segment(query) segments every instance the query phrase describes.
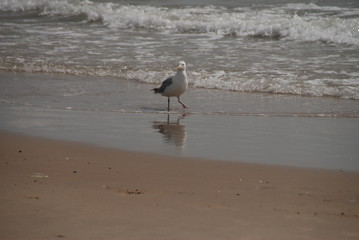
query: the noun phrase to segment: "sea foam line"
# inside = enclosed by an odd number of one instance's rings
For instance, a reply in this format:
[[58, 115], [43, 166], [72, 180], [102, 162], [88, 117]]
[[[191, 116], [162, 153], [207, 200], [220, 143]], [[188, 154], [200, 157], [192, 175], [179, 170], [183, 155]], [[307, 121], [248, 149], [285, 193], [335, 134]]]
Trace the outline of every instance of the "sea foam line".
[[[193, 70], [188, 73], [190, 80], [190, 86], [196, 88], [214, 89], [225, 90], [240, 92], [284, 94], [321, 97], [325, 96], [359, 100], [359, 82], [357, 78], [349, 79], [345, 80], [341, 79], [332, 79], [298, 80], [294, 75], [283, 73], [281, 75], [275, 74], [275, 77], [270, 77], [270, 71], [265, 74], [251, 72], [245, 73], [240, 71], [236, 72], [229, 72], [222, 70], [213, 71], [199, 70], [200, 71]], [[103, 77], [107, 77], [138, 81], [150, 84], [159, 84], [164, 80], [162, 76], [168, 76], [172, 74], [172, 71], [163, 71], [147, 69], [130, 69], [116, 65], [112, 66], [107, 65], [94, 67], [81, 65], [65, 65], [43, 64], [12, 63], [4, 62], [0, 60], [0, 70], [19, 72], [48, 73], [55, 73], [82, 76]]]

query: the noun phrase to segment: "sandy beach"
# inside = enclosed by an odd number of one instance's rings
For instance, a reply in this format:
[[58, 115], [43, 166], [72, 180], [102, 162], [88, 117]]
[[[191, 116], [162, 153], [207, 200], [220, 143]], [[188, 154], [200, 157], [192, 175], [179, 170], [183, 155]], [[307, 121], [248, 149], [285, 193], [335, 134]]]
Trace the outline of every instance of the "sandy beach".
[[[163, 1], [93, 0], [89, 1], [12, 0], [0, 2], [0, 240], [70, 239], [77, 240], [172, 240], [230, 239], [237, 240], [284, 240], [293, 239], [326, 240], [359, 239], [359, 77], [358, 73], [359, 49], [359, 2], [354, 0], [328, 1], [282, 0], [220, 1], [195, 0], [187, 1], [169, 0]], [[190, 108], [183, 109], [174, 97], [168, 112], [166, 98], [150, 91], [177, 72], [178, 61], [185, 61], [189, 87], [180, 100]]]
[[192, 158], [181, 158], [103, 148], [77, 143], [31, 137], [5, 132], [0, 133], [0, 182], [1, 186], [0, 205], [0, 239], [215, 239], [359, 239], [359, 191], [358, 187], [359, 173], [355, 172], [335, 170], [320, 170], [203, 160]]

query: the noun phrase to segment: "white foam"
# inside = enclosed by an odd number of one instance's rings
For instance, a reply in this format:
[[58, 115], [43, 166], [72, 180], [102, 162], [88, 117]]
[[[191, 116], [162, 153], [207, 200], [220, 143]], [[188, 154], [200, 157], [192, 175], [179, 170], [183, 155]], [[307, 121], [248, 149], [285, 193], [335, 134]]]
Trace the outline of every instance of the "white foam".
[[[354, 78], [346, 80], [340, 79], [327, 79], [323, 78], [311, 80], [298, 80], [297, 76], [293, 76], [289, 73], [271, 72], [264, 74], [254, 70], [247, 72], [235, 72], [220, 70], [212, 71], [200, 70], [198, 71], [190, 71], [188, 74], [191, 87], [197, 88], [216, 89], [244, 92], [255, 92], [281, 94], [288, 94], [308, 96], [328, 96], [352, 99], [359, 99], [359, 78]], [[153, 84], [159, 84], [167, 77], [173, 75], [173, 71], [169, 70], [133, 69], [122, 68], [117, 66], [105, 66], [93, 68], [88, 66], [74, 65], [60, 65], [37, 63], [30, 64], [18, 62], [15, 66], [10, 64], [0, 63], [0, 70], [51, 73], [58, 73], [84, 76], [105, 77], [113, 77], [122, 79], [133, 80]], [[267, 76], [271, 73], [271, 77]]]
[[324, 7], [313, 4], [290, 4], [257, 10], [256, 8], [234, 9], [217, 6], [174, 8], [126, 5], [110, 3], [96, 3], [89, 1], [63, 1], [25, 0], [13, 0], [0, 3], [0, 11], [26, 11], [33, 10], [40, 11], [39, 15], [85, 16], [88, 21], [101, 21], [107, 26], [113, 28], [140, 28], [179, 33], [205, 33], [223, 36], [242, 36], [273, 37], [285, 40], [312, 41], [322, 41], [343, 44], [359, 44], [359, 8]]

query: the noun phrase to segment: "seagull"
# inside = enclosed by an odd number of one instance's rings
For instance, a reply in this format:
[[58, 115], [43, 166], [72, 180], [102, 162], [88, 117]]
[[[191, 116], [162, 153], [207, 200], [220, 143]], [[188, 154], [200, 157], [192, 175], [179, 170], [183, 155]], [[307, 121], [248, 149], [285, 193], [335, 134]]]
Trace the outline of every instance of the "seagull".
[[186, 70], [186, 64], [184, 61], [180, 61], [177, 68], [177, 72], [174, 76], [170, 77], [163, 81], [160, 87], [152, 89], [156, 94], [159, 93], [163, 96], [168, 97], [168, 111], [170, 111], [170, 98], [173, 97], [177, 97], [178, 101], [183, 107], [184, 108], [189, 108], [185, 104], [181, 102], [180, 97], [186, 90], [188, 88], [188, 84]]

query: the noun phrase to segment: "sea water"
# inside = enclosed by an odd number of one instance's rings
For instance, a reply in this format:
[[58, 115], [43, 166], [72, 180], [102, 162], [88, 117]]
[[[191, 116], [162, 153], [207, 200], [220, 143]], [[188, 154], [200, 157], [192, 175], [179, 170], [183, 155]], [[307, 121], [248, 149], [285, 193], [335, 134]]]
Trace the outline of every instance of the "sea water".
[[334, 1], [330, 0], [315, 1], [269, 0], [215, 1], [207, 0], [179, 1], [175, 0], [169, 1], [81, 0], [6, 0], [0, 2], [0, 70], [27, 72], [40, 72], [102, 77], [111, 77], [158, 84], [171, 74], [178, 61], [183, 60], [187, 62], [190, 85], [195, 88], [220, 89], [241, 92], [255, 92], [275, 94], [289, 94], [305, 96], [327, 96], [359, 100], [359, 2], [355, 0]]
[[[359, 2], [355, 0], [337, 1], [264, 0], [220, 1], [201, 0], [183, 1], [136, 1], [24, 0], [0, 0], [0, 129], [52, 138], [77, 141], [122, 149], [212, 159], [268, 164], [352, 170], [359, 170], [359, 30]], [[174, 72], [179, 59], [187, 62], [190, 87], [181, 100], [192, 108], [184, 111], [173, 100], [171, 113], [166, 114], [167, 100], [149, 91]]]

